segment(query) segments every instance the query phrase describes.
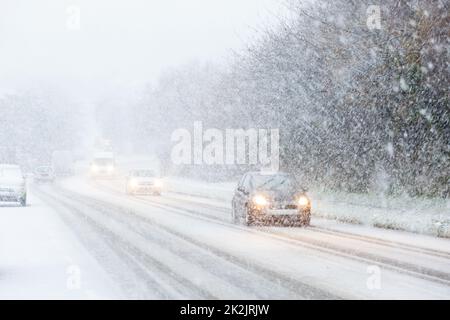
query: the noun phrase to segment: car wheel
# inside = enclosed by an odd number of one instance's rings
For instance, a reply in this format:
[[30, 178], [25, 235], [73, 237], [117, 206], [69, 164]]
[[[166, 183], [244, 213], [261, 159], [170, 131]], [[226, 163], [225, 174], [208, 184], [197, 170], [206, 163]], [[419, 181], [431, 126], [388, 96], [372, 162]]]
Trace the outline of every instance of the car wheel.
[[309, 211], [306, 216], [303, 218], [302, 225], [306, 227], [309, 227], [310, 225], [311, 218], [311, 214]]
[[20, 204], [22, 207], [26, 207], [27, 204], [27, 200], [26, 195], [20, 199]]
[[232, 205], [232, 209], [231, 213], [232, 223], [234, 224], [238, 224], [239, 222], [239, 221], [236, 210], [234, 202]]
[[254, 216], [251, 211], [251, 209], [247, 207], [246, 209], [245, 222], [247, 226], [253, 226], [255, 222], [255, 220]]

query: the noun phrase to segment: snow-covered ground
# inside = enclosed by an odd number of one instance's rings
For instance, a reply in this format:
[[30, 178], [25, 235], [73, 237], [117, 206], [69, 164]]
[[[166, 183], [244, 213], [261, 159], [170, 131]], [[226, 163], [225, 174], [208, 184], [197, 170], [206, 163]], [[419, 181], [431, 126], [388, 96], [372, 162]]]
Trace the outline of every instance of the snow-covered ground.
[[[79, 177], [63, 181], [58, 187], [61, 193], [58, 197], [64, 205], [101, 228], [116, 248], [130, 252], [136, 264], [147, 266], [151, 278], [149, 287], [160, 288], [162, 298], [223, 298], [236, 299], [285, 298], [300, 299], [305, 298], [410, 299], [435, 298], [450, 298], [450, 263], [449, 240], [409, 233], [339, 223], [331, 220], [314, 219], [312, 228], [307, 229], [261, 228], [249, 228], [236, 226], [230, 223], [230, 213], [224, 202], [209, 198], [168, 192], [161, 197], [129, 197], [124, 194], [124, 179], [92, 181]], [[370, 282], [373, 275], [381, 281], [380, 288], [373, 288]]]
[[13, 204], [0, 206], [0, 299], [102, 299], [121, 298], [120, 292], [91, 255], [86, 248], [79, 243], [70, 227], [61, 220], [59, 213], [31, 194], [28, 207], [24, 208]]

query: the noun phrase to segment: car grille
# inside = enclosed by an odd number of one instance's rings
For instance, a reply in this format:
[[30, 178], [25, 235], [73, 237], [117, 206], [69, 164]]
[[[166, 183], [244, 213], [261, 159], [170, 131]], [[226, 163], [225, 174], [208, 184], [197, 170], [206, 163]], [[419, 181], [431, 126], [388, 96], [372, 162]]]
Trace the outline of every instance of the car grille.
[[4, 192], [13, 193], [15, 192], [15, 190], [11, 188], [4, 188], [0, 187], [0, 192]]
[[298, 206], [294, 204], [279, 204], [272, 206], [271, 209], [280, 210], [294, 210], [298, 209]]

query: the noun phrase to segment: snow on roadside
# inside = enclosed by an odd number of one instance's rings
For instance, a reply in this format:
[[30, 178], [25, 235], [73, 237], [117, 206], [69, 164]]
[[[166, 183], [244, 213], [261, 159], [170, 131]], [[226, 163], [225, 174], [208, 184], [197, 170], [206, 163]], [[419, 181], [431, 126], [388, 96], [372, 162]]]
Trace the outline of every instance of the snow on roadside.
[[[399, 230], [442, 237], [450, 238], [450, 200], [434, 199], [390, 198], [369, 195], [319, 192], [314, 190], [308, 193], [313, 203], [313, 216], [354, 224], [358, 224], [388, 229]], [[236, 182], [211, 183], [176, 177], [166, 177], [167, 191], [188, 195], [199, 196], [230, 204], [236, 186]]]
[[441, 199], [426, 199], [403, 197], [392, 198], [374, 195], [369, 195], [338, 193], [311, 192], [311, 196], [315, 201], [314, 215], [321, 217], [340, 221], [372, 226], [381, 228], [406, 231], [423, 234], [427, 234], [440, 237], [450, 238], [450, 201]]
[[233, 193], [236, 187], [236, 183], [232, 182], [212, 183], [201, 181], [193, 180], [185, 178], [174, 177], [170, 177], [165, 179], [166, 187], [167, 191], [176, 193], [180, 194], [191, 195], [208, 198], [208, 199], [226, 202], [230, 204], [233, 197]]
[[61, 221], [56, 212], [49, 208], [39, 199], [30, 194], [29, 206], [25, 208], [14, 206], [0, 206], [0, 299], [105, 299], [120, 298], [119, 292], [94, 259], [78, 241], [67, 226]]

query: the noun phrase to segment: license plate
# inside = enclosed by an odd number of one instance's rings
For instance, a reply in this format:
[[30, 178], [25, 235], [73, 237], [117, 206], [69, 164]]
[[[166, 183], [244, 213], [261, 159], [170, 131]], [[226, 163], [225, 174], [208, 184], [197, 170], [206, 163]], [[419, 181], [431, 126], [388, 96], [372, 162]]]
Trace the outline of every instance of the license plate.
[[298, 211], [296, 210], [292, 210], [280, 209], [278, 210], [271, 210], [270, 209], [269, 214], [274, 215], [298, 215]]

